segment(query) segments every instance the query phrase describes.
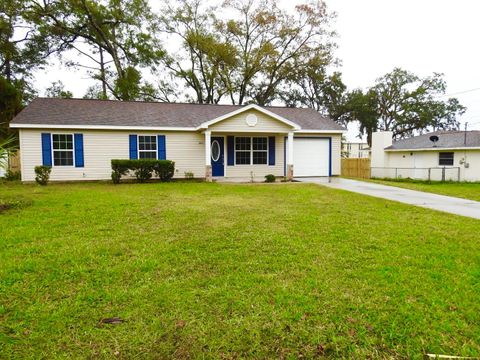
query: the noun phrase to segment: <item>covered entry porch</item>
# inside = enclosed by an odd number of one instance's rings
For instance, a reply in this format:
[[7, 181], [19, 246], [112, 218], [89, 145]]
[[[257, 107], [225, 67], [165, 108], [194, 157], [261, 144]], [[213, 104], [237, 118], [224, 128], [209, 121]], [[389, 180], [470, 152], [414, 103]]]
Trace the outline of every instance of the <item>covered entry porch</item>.
[[282, 132], [278, 133], [266, 132], [245, 132], [231, 133], [223, 132], [205, 131], [205, 177], [208, 182], [214, 179], [230, 179], [241, 178], [259, 181], [263, 180], [266, 175], [272, 174], [278, 177], [286, 176], [289, 180], [293, 179], [293, 158], [294, 136], [293, 132]]

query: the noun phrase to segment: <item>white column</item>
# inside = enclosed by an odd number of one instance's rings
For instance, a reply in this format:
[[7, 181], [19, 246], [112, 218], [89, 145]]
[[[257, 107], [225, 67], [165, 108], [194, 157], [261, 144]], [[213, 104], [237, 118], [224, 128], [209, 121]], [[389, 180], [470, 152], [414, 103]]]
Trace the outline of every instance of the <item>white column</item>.
[[205, 131], [205, 165], [210, 166], [211, 164], [211, 131]]
[[289, 132], [288, 134], [287, 153], [287, 165], [293, 165], [293, 132]]

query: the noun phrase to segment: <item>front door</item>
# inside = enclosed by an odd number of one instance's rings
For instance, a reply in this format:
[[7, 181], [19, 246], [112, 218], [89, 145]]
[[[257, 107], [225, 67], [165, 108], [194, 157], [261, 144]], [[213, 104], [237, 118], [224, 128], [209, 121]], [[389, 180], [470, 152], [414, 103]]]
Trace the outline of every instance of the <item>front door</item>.
[[224, 176], [224, 137], [211, 137], [211, 156], [212, 176], [216, 177], [220, 177]]

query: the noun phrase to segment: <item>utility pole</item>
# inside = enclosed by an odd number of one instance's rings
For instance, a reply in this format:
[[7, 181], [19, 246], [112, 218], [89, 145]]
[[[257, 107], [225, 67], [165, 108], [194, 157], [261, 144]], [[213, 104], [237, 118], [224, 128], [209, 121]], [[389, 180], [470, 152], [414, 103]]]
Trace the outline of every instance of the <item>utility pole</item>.
[[467, 141], [467, 132], [468, 122], [465, 122], [465, 126], [464, 137], [464, 144], [466, 147]]

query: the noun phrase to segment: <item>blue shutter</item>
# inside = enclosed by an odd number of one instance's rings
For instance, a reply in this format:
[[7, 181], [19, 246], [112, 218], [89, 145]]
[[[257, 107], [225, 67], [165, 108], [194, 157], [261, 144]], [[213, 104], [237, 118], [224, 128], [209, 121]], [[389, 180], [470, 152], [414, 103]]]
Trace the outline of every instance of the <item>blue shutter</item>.
[[272, 136], [268, 138], [268, 159], [269, 157], [268, 164], [271, 165], [275, 165], [275, 138], [276, 137]]
[[84, 153], [83, 138], [83, 134], [77, 133], [78, 134], [74, 134], [75, 157], [75, 167], [84, 167]]
[[43, 165], [46, 166], [52, 166], [52, 153], [51, 134], [49, 133], [43, 133], [41, 134], [42, 144], [42, 157]]
[[235, 155], [234, 146], [235, 146], [234, 141], [234, 136], [227, 136], [227, 165], [229, 166], [233, 166], [235, 163], [235, 158], [234, 160]]
[[158, 135], [157, 138], [157, 146], [158, 160], [166, 160], [166, 139], [165, 135]]
[[133, 160], [138, 159], [137, 146], [137, 135], [129, 135], [129, 149], [130, 159]]

